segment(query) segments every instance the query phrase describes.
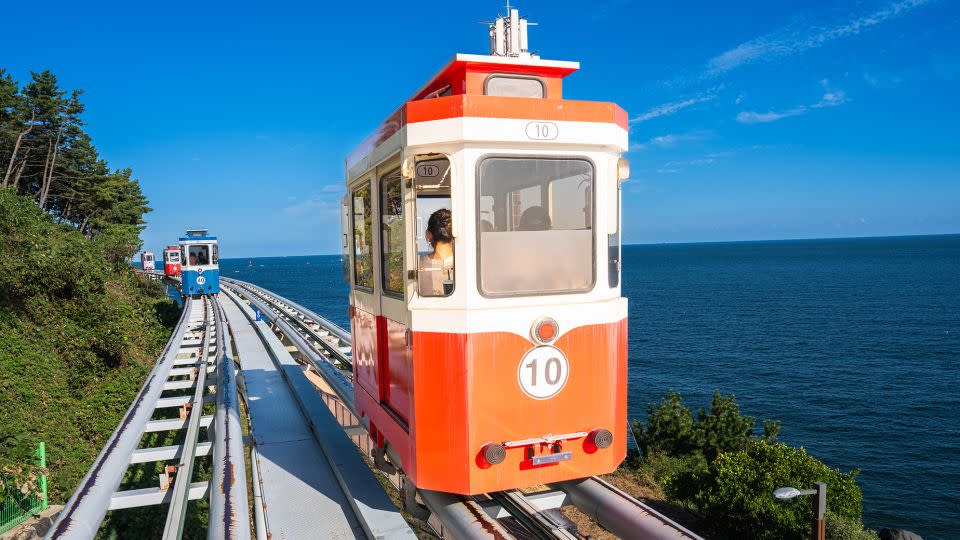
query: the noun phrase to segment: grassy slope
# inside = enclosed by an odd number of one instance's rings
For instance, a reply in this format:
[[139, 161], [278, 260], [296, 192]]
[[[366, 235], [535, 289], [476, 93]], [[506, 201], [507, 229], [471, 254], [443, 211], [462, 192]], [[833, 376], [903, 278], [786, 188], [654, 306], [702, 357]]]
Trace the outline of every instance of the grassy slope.
[[55, 224], [29, 200], [0, 189], [0, 464], [21, 461], [39, 441], [46, 441], [51, 502], [62, 502], [67, 498], [121, 418], [166, 341], [178, 315], [176, 305], [166, 299], [158, 285], [138, 280], [129, 269], [110, 264], [99, 242], [88, 240], [71, 228]]

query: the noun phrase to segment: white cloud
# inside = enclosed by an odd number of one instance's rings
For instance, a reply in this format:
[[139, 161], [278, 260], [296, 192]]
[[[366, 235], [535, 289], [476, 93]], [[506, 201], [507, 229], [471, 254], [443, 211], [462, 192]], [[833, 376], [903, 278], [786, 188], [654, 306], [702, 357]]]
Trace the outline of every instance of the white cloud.
[[828, 88], [829, 82], [825, 79], [819, 82], [824, 88], [824, 94], [818, 102], [808, 105], [803, 105], [780, 111], [769, 111], [764, 113], [751, 111], [742, 111], [737, 115], [736, 120], [741, 123], [748, 124], [767, 123], [777, 121], [785, 118], [802, 115], [813, 109], [818, 109], [842, 105], [848, 101], [845, 92], [841, 90], [831, 90]]
[[652, 108], [637, 117], [630, 119], [631, 124], [641, 123], [658, 117], [671, 115], [694, 105], [712, 100], [716, 98], [718, 93], [724, 89], [721, 86], [702, 93], [690, 98], [678, 101], [662, 104]]
[[713, 132], [709, 130], [698, 130], [690, 132], [677, 134], [666, 134], [653, 137], [644, 143], [639, 143], [631, 146], [631, 150], [642, 150], [650, 147], [663, 148], [673, 148], [679, 143], [700, 141], [708, 138], [712, 136]]
[[869, 28], [899, 16], [933, 0], [901, 0], [869, 14], [858, 17], [844, 24], [825, 28], [808, 28], [800, 32], [786, 29], [750, 40], [711, 59], [707, 65], [709, 75], [718, 75], [748, 64], [769, 60], [773, 58], [797, 54], [822, 46], [832, 41], [857, 34]]
[[339, 215], [339, 204], [335, 197], [328, 195], [324, 196], [319, 196], [310, 198], [296, 204], [281, 209], [284, 215], [296, 217], [319, 214], [326, 215]]
[[767, 123], [776, 121], [785, 118], [802, 114], [806, 112], [806, 107], [799, 107], [782, 111], [770, 111], [762, 113], [751, 111], [744, 111], [739, 113], [736, 118], [738, 122], [746, 124]]

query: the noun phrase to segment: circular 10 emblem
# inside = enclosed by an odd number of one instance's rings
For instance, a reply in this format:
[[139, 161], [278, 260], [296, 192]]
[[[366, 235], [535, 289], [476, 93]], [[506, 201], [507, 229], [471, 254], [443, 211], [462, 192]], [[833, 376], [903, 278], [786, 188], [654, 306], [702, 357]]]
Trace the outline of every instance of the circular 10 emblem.
[[521, 388], [527, 395], [535, 399], [544, 399], [551, 398], [561, 390], [567, 382], [569, 371], [568, 361], [562, 351], [552, 346], [540, 346], [532, 349], [523, 356], [518, 367], [518, 381]]
[[206, 280], [205, 277], [201, 276], [198, 276], [196, 279], [197, 284], [202, 285], [204, 284]]

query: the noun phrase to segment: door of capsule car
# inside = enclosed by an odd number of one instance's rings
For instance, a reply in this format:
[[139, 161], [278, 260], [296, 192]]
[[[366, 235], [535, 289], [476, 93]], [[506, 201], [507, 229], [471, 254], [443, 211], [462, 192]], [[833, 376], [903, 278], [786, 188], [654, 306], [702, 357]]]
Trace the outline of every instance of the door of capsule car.
[[406, 241], [404, 201], [406, 190], [400, 171], [399, 156], [372, 170], [350, 185], [348, 193], [352, 252], [352, 299], [351, 325], [354, 343], [353, 353], [357, 384], [384, 407], [399, 424], [406, 428], [409, 421], [412, 395], [412, 357], [408, 332], [410, 317], [406, 302]]
[[377, 319], [380, 314], [379, 300], [376, 289], [377, 278], [375, 251], [376, 239], [375, 212], [376, 190], [374, 169], [348, 185], [347, 201], [349, 218], [350, 278], [351, 289], [350, 312], [355, 378], [355, 385], [375, 399], [380, 400], [380, 381], [377, 357]]
[[408, 244], [406, 199], [409, 189], [401, 173], [399, 156], [377, 168], [378, 208], [379, 282], [379, 299], [381, 316], [378, 320], [377, 333], [378, 341], [381, 389], [381, 403], [403, 427], [407, 427], [411, 417], [413, 393], [413, 368], [412, 341], [410, 331], [410, 314], [407, 304], [407, 262]]

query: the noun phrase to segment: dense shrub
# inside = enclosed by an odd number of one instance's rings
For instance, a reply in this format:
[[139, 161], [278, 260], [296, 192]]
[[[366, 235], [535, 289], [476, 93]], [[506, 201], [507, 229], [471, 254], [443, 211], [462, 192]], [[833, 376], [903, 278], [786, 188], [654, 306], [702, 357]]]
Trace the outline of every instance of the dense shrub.
[[636, 465], [637, 473], [654, 478], [672, 502], [686, 507], [700, 516], [711, 534], [723, 538], [805, 538], [809, 533], [811, 515], [810, 500], [806, 497], [787, 502], [778, 501], [771, 495], [774, 489], [785, 486], [805, 488], [818, 480], [828, 485], [828, 501], [832, 522], [828, 526], [833, 538], [871, 538], [868, 531], [864, 537], [854, 535], [863, 528], [859, 521], [862, 509], [861, 494], [854, 480], [860, 471], [843, 473], [809, 456], [805, 451], [778, 443], [779, 422], [768, 420], [763, 423], [763, 433], [755, 433], [756, 421], [754, 417], [743, 416], [733, 396], [714, 392], [710, 410], [699, 409], [695, 415], [684, 403], [678, 393], [671, 392], [657, 404], [649, 405], [646, 424], [635, 423], [633, 427], [642, 453]]
[[176, 309], [157, 284], [138, 279], [122, 261], [136, 249], [135, 228], [105, 232], [91, 241], [74, 228], [57, 224], [28, 198], [0, 188], [0, 406], [0, 467], [23, 467], [39, 441], [46, 441], [51, 502], [63, 501], [68, 496], [119, 421], [168, 338]]
[[851, 518], [840, 516], [828, 509], [825, 514], [827, 540], [878, 540], [879, 538], [876, 532], [865, 528], [859, 518]]
[[810, 497], [802, 497], [789, 501], [777, 501], [771, 494], [776, 488], [787, 486], [806, 488], [816, 481], [827, 483], [827, 506], [835, 515], [849, 519], [858, 519], [862, 511], [861, 493], [854, 480], [860, 471], [844, 473], [830, 467], [810, 456], [801, 448], [794, 448], [781, 443], [770, 443], [763, 440], [752, 440], [744, 450], [720, 455], [699, 478], [700, 491], [693, 497], [693, 504], [721, 534], [735, 538], [804, 538], [808, 534], [811, 517]]
[[[644, 453], [661, 453], [677, 456], [700, 452], [709, 462], [721, 453], [744, 449], [753, 435], [756, 418], [742, 415], [733, 395], [724, 395], [717, 391], [713, 394], [710, 411], [699, 409], [695, 418], [691, 410], [683, 404], [680, 394], [669, 390], [667, 396], [660, 401], [659, 405], [649, 404], [646, 425], [635, 423], [634, 428], [638, 444]], [[764, 437], [774, 441], [779, 430], [779, 423], [768, 421], [764, 423]]]

